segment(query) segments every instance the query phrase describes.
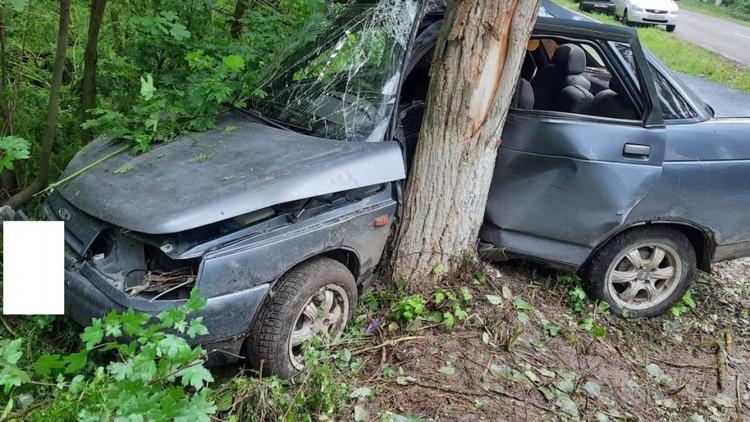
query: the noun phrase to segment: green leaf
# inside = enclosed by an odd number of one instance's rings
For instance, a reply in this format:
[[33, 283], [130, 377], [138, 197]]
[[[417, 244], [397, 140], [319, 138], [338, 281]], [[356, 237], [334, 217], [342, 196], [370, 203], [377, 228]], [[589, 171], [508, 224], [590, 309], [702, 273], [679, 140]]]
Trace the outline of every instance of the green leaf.
[[577, 404], [567, 395], [561, 395], [555, 404], [562, 410], [569, 415], [575, 418], [579, 418], [579, 412]]
[[524, 312], [517, 312], [517, 317], [519, 322], [523, 324], [524, 324], [528, 323], [530, 319], [528, 314]]
[[502, 302], [502, 297], [497, 295], [486, 295], [486, 298], [490, 304], [495, 305], [500, 305]]
[[0, 372], [0, 385], [2, 385], [5, 393], [7, 394], [15, 387], [19, 387], [30, 380], [30, 378], [26, 372], [14, 366], [4, 367]]
[[191, 320], [189, 327], [187, 331], [187, 335], [191, 338], [195, 338], [196, 336], [205, 335], [209, 333], [208, 329], [202, 324], [203, 317], [198, 317]]
[[40, 376], [45, 377], [49, 375], [54, 371], [64, 368], [65, 364], [63, 360], [59, 354], [46, 354], [41, 356], [40, 356], [34, 365], [34, 369], [36, 373]]
[[23, 339], [19, 338], [11, 341], [0, 342], [0, 356], [5, 363], [12, 365], [16, 365], [22, 356], [23, 353], [21, 349], [23, 343]]
[[71, 374], [76, 373], [85, 367], [88, 359], [88, 350], [84, 350], [79, 352], [70, 354], [62, 359], [65, 365], [65, 374]]
[[20, 12], [28, 6], [29, 0], [8, 0], [11, 6], [15, 11]]
[[29, 158], [30, 154], [29, 150], [30, 146], [30, 142], [23, 138], [16, 136], [7, 136], [3, 137], [0, 137], [0, 158], [0, 171], [6, 170], [10, 170], [14, 168], [14, 161], [25, 159]]
[[91, 325], [85, 328], [83, 333], [80, 336], [81, 340], [85, 342], [85, 346], [87, 350], [91, 350], [101, 342], [104, 336], [104, 333], [102, 321], [98, 318], [93, 318]]
[[521, 310], [531, 310], [532, 306], [526, 302], [526, 301], [520, 298], [516, 298], [513, 302], [514, 305], [516, 309]]
[[606, 329], [604, 326], [600, 325], [595, 325], [591, 331], [592, 336], [595, 338], [603, 338], [606, 334]]
[[243, 70], [245, 66], [245, 60], [241, 56], [237, 55], [229, 55], [224, 57], [223, 57], [222, 61], [227, 68], [233, 72], [237, 72]]
[[200, 289], [194, 287], [191, 291], [190, 296], [188, 300], [186, 305], [189, 312], [197, 312], [204, 308], [207, 302], [207, 298], [200, 296]]
[[448, 365], [446, 366], [444, 366], [439, 369], [438, 372], [448, 375], [451, 375], [455, 373], [455, 367]]
[[373, 393], [371, 389], [367, 387], [358, 387], [360, 388], [356, 388], [350, 395], [350, 398], [354, 399], [361, 398], [367, 398], [372, 397]]
[[156, 91], [152, 75], [150, 73], [145, 75], [145, 79], [144, 77], [139, 78], [141, 82], [140, 95], [147, 101], [152, 99]]
[[213, 378], [209, 371], [202, 365], [197, 365], [183, 369], [178, 375], [182, 377], [182, 386], [193, 386], [197, 391], [203, 388], [205, 384], [213, 382]]
[[148, 314], [142, 313], [137, 313], [130, 308], [121, 315], [121, 320], [123, 329], [125, 333], [130, 336], [140, 336], [144, 332], [143, 325], [149, 321], [150, 317]]

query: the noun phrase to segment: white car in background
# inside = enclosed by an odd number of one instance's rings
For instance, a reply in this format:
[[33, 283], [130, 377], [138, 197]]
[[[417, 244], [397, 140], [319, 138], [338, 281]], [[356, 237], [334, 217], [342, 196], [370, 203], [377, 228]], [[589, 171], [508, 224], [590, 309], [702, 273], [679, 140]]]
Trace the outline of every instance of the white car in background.
[[679, 7], [675, 1], [671, 0], [614, 0], [615, 5], [614, 10], [615, 19], [620, 19], [627, 25], [638, 24], [661, 25], [665, 25], [668, 32], [672, 32], [676, 27], [679, 14]]

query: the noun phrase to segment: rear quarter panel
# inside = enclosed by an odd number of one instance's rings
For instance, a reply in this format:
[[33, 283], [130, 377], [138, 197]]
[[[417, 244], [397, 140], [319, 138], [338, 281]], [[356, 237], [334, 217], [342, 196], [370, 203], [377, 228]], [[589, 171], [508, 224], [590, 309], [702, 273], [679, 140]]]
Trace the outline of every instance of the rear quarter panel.
[[717, 246], [713, 259], [719, 260], [743, 256], [750, 252], [750, 158], [750, 119], [713, 119], [702, 123], [673, 125], [668, 125], [665, 155], [662, 175], [654, 189], [629, 214], [628, 223], [657, 220], [686, 221], [699, 226], [711, 234]]

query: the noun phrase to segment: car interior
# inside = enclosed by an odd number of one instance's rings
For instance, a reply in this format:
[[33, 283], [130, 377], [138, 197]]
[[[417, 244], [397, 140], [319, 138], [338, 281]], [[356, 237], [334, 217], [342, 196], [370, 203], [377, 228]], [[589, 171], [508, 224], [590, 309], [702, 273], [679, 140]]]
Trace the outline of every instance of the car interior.
[[[528, 43], [521, 73], [511, 105], [512, 110], [526, 110], [547, 111], [622, 120], [640, 120], [641, 116], [616, 73], [609, 67], [597, 45], [582, 41], [548, 37], [532, 38]], [[404, 146], [408, 164], [413, 156], [425, 107], [429, 82], [429, 71], [433, 54], [430, 50], [415, 64], [403, 84], [399, 108], [400, 126], [396, 137]]]

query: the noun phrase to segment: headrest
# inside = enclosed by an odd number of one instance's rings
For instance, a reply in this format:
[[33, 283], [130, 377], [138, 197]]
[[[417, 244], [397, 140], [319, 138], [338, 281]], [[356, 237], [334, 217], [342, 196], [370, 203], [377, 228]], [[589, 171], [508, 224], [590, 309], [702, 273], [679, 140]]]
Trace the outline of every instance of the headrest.
[[520, 78], [515, 91], [512, 101], [512, 108], [522, 109], [529, 110], [533, 109], [534, 105], [534, 92], [532, 87], [530, 83], [526, 79]]
[[576, 44], [563, 44], [556, 49], [552, 61], [558, 70], [567, 75], [575, 75], [583, 73], [586, 68], [586, 56], [584, 50]]

